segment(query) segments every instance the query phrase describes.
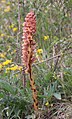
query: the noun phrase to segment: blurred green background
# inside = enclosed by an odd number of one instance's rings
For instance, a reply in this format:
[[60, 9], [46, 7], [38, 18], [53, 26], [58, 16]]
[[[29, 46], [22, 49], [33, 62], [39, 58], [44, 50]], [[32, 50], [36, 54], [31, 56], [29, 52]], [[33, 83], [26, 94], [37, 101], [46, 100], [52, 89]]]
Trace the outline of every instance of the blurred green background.
[[[30, 90], [29, 79], [28, 74], [24, 74], [22, 68], [23, 70], [21, 63], [21, 52], [22, 36], [22, 32], [24, 20], [26, 15], [32, 10], [34, 11], [36, 15], [37, 29], [36, 33], [34, 36], [34, 40], [36, 41], [37, 47], [36, 52], [36, 56], [37, 60], [36, 61], [33, 65], [33, 76], [35, 80], [37, 88], [38, 94], [39, 105], [39, 109], [44, 111], [48, 108], [54, 103], [57, 102], [54, 100], [60, 100], [64, 99], [69, 100], [72, 96], [72, 0], [0, 0], [0, 53], [0, 70], [1, 74], [0, 79], [0, 112], [3, 119], [18, 119], [22, 118], [23, 114], [25, 114], [25, 116], [32, 115], [34, 111], [32, 107], [33, 102], [31, 88]], [[22, 80], [25, 76], [26, 78], [26, 86], [24, 89], [23, 85]]]

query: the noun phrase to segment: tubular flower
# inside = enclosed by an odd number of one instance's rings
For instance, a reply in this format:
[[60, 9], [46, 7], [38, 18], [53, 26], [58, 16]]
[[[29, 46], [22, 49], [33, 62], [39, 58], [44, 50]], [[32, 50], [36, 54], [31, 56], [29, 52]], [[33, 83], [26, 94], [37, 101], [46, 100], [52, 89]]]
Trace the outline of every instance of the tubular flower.
[[37, 110], [38, 110], [38, 105], [37, 96], [37, 92], [34, 80], [33, 81], [32, 75], [31, 66], [33, 62], [34, 62], [36, 58], [35, 59], [34, 53], [36, 49], [36, 44], [34, 40], [33, 39], [33, 35], [35, 34], [36, 30], [36, 17], [33, 11], [29, 12], [31, 13], [28, 13], [25, 19], [23, 30], [23, 35], [22, 39], [23, 37], [22, 50], [22, 64], [25, 65], [27, 73], [28, 72], [30, 76], [30, 83], [32, 91], [33, 98], [34, 102], [34, 109]]

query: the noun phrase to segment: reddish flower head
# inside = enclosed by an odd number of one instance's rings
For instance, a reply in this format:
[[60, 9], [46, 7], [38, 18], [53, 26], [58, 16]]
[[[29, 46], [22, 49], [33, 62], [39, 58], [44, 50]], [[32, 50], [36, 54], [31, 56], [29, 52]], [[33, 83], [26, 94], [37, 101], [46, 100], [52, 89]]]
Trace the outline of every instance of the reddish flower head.
[[29, 65], [28, 67], [29, 63], [30, 63], [30, 64], [34, 62], [35, 58], [34, 56], [34, 52], [36, 47], [36, 44], [34, 40], [33, 39], [33, 34], [35, 34], [36, 30], [36, 17], [34, 13], [35, 12], [30, 11], [32, 12], [28, 13], [25, 19], [23, 31], [23, 35], [22, 39], [23, 37], [22, 50], [22, 61], [23, 65], [27, 66], [26, 67], [27, 72], [29, 69]]

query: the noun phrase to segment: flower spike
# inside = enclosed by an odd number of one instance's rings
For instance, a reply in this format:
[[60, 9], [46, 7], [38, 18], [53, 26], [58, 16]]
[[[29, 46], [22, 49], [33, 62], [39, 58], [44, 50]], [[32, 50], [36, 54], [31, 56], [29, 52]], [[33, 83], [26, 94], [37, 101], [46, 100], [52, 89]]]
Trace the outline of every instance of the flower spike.
[[22, 64], [25, 65], [27, 73], [28, 72], [30, 76], [30, 84], [32, 91], [33, 98], [34, 102], [34, 109], [37, 110], [38, 110], [38, 105], [37, 96], [37, 92], [36, 88], [35, 83], [32, 77], [32, 71], [31, 67], [33, 62], [34, 62], [36, 58], [35, 59], [34, 53], [36, 49], [36, 43], [33, 39], [33, 36], [36, 32], [36, 17], [33, 11], [29, 12], [31, 13], [28, 13], [25, 19], [23, 30], [23, 35], [22, 39], [23, 37], [22, 50]]

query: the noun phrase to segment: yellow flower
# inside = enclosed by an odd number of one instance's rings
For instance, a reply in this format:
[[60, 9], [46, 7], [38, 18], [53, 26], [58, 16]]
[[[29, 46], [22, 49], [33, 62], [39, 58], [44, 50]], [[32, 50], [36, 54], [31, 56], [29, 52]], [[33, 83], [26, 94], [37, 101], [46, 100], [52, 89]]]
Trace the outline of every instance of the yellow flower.
[[0, 36], [3, 37], [5, 36], [5, 34], [1, 34]]
[[45, 105], [48, 106], [49, 106], [49, 102], [46, 102]]
[[4, 10], [4, 12], [10, 12], [11, 9], [10, 6], [7, 6]]
[[11, 28], [15, 27], [14, 26], [14, 24], [12, 24], [8, 27]]
[[44, 39], [45, 41], [49, 39], [49, 36], [44, 36]]
[[42, 54], [43, 52], [43, 50], [42, 49], [38, 49], [37, 52], [38, 54]]
[[11, 65], [13, 67], [10, 67], [6, 68], [6, 72], [7, 74], [9, 70], [10, 71], [11, 69], [11, 71], [22, 70], [22, 67], [17, 65], [15, 66], [13, 65], [15, 64]]
[[6, 67], [6, 73], [8, 73], [8, 71], [12, 70], [8, 67], [7, 69]]
[[3, 63], [4, 66], [9, 64], [13, 61], [9, 60], [7, 60], [4, 62]]
[[22, 66], [19, 66], [18, 69], [19, 70], [21, 71], [22, 70]]
[[10, 68], [12, 71], [18, 70], [18, 65], [15, 66]]
[[10, 67], [6, 68], [6, 71], [12, 70], [9, 68]]
[[19, 70], [22, 70], [22, 67], [17, 65], [12, 67], [9, 69], [13, 71]]
[[3, 58], [5, 58], [5, 54], [4, 53], [0, 53], [0, 57]]
[[15, 27], [14, 27], [13, 30], [13, 32], [15, 32], [19, 29]]
[[18, 66], [13, 66], [15, 67], [10, 67], [12, 68], [10, 69], [14, 71], [18, 69]]

